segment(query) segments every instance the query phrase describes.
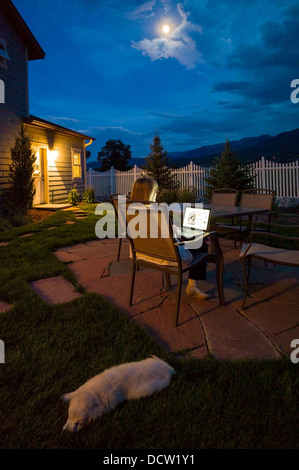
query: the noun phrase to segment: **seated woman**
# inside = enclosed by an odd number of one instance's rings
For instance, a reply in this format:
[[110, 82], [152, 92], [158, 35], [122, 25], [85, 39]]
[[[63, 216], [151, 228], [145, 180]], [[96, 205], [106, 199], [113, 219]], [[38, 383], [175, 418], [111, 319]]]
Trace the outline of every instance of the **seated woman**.
[[[147, 177], [144, 177], [137, 179], [133, 185], [130, 197], [131, 200], [144, 201], [151, 201], [155, 202], [158, 189], [158, 184], [154, 179]], [[188, 284], [186, 290], [186, 294], [191, 296], [198, 300], [206, 300], [210, 298], [210, 295], [205, 293], [200, 290], [197, 284], [198, 281], [206, 279], [206, 263], [201, 263], [200, 265], [194, 268], [190, 269]], [[180, 256], [184, 262], [191, 263], [194, 255], [198, 252], [208, 252], [208, 246], [204, 240], [201, 248], [187, 250], [184, 245], [179, 246]], [[179, 233], [179, 229], [174, 224], [173, 231], [175, 235]]]
[[148, 177], [143, 177], [138, 179], [137, 179], [133, 185], [130, 197], [131, 200], [144, 201], [151, 201], [155, 202], [156, 200], [156, 195], [158, 190], [158, 186], [157, 182], [153, 179]]

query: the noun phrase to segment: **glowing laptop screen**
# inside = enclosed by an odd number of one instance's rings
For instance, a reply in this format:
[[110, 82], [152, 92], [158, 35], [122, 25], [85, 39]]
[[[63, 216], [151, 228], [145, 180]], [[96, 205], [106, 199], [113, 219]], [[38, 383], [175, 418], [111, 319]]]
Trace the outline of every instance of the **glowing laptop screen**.
[[183, 229], [184, 227], [189, 228], [193, 228], [199, 230], [207, 230], [209, 221], [210, 213], [210, 209], [187, 208], [186, 208], [184, 216], [183, 225]]

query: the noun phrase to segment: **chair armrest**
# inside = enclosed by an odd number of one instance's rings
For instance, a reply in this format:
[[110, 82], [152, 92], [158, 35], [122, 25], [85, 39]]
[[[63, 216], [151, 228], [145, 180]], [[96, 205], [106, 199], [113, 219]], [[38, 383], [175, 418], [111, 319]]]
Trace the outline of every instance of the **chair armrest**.
[[[270, 232], [264, 231], [254, 231], [254, 230], [250, 232], [250, 242], [252, 242], [255, 236], [259, 236], [263, 235], [269, 237], [278, 239], [282, 240], [295, 241], [299, 241], [299, 237], [294, 237], [286, 235], [282, 235]], [[281, 226], [284, 227], [286, 226]], [[299, 226], [297, 226], [298, 227], [299, 229]]]
[[182, 245], [188, 245], [189, 242], [190, 244], [207, 237], [211, 236], [215, 236], [217, 233], [216, 231], [213, 231], [209, 232], [204, 232], [202, 235], [194, 236], [192, 239], [183, 241], [177, 241], [173, 244], [177, 246]]
[[299, 225], [289, 225], [279, 224], [271, 222], [255, 222], [252, 224], [253, 232], [256, 225], [261, 225], [273, 227], [280, 228], [285, 228], [287, 227], [289, 229], [299, 229]]

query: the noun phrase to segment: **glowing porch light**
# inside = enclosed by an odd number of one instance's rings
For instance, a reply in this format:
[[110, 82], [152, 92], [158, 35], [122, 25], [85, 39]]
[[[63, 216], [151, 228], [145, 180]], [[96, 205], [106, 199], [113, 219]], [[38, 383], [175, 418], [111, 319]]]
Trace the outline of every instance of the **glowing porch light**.
[[54, 149], [49, 151], [48, 161], [48, 165], [50, 166], [54, 166], [55, 165], [55, 161], [57, 158], [59, 154], [57, 150]]

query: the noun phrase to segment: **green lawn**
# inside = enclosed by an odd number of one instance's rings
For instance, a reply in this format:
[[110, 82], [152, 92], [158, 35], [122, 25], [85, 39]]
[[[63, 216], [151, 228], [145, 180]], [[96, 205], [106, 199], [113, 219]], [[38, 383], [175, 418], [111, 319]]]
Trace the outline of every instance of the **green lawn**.
[[[0, 240], [11, 239], [11, 244], [0, 248], [0, 300], [14, 303], [14, 308], [0, 317], [0, 337], [6, 345], [6, 364], [0, 364], [0, 448], [31, 448], [138, 449], [259, 448], [298, 448], [298, 417], [299, 364], [292, 364], [288, 359], [265, 362], [252, 361], [220, 362], [211, 357], [203, 360], [187, 359], [181, 360], [167, 353], [143, 330], [120, 311], [96, 294], [85, 293], [67, 266], [56, 259], [53, 249], [94, 239], [94, 229], [97, 218], [91, 212], [87, 219], [77, 221], [75, 225], [66, 225], [64, 221], [75, 218], [71, 212], [59, 212], [42, 222], [1, 234]], [[152, 354], [165, 358], [177, 371], [168, 388], [150, 397], [124, 403], [114, 411], [79, 433], [72, 435], [61, 431], [67, 417], [67, 404], [60, 399], [62, 395], [78, 387], [88, 379], [107, 368], [124, 362], [143, 359]], [[69, 304], [49, 306], [31, 290], [29, 283], [40, 278], [63, 274], [84, 294]], [[34, 232], [33, 236], [21, 239], [17, 238], [20, 234]], [[55, 230], [45, 230], [52, 225], [58, 226]]]

